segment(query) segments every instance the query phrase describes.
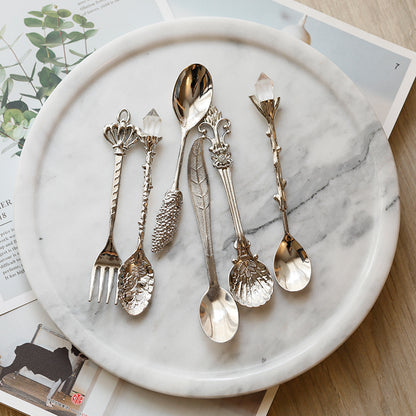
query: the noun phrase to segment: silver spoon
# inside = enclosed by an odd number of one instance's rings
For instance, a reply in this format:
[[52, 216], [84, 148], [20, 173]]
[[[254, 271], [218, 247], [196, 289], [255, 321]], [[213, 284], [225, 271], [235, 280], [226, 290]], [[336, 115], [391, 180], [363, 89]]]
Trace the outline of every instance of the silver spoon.
[[[229, 120], [222, 117], [222, 113], [214, 106], [211, 106], [202, 123], [199, 125], [198, 130], [203, 134], [203, 138], [208, 138], [212, 145], [209, 149], [212, 154], [211, 158], [214, 166], [218, 170], [224, 185], [237, 238], [234, 245], [237, 251], [238, 256], [236, 260], [233, 260], [234, 265], [229, 274], [229, 280], [230, 290], [235, 300], [242, 305], [249, 307], [257, 307], [262, 305], [269, 301], [273, 292], [273, 280], [268, 270], [264, 264], [259, 261], [257, 255], [252, 254], [250, 248], [250, 243], [245, 236], [241, 221], [233, 184], [231, 172], [231, 167], [232, 161], [229, 146], [224, 140], [225, 136], [229, 133], [231, 124]], [[207, 134], [209, 130], [212, 134]]]
[[172, 105], [181, 127], [181, 141], [173, 185], [170, 190], [166, 192], [156, 219], [156, 225], [152, 237], [152, 252], [159, 252], [173, 240], [179, 223], [182, 203], [182, 193], [179, 189], [179, 181], [183, 158], [185, 142], [187, 136], [189, 132], [205, 115], [209, 107], [212, 100], [212, 79], [210, 74], [206, 68], [200, 64], [192, 64], [182, 71], [177, 79], [173, 92]]
[[257, 96], [252, 95], [250, 98], [258, 110], [265, 118], [268, 124], [268, 130], [267, 135], [270, 139], [271, 144], [278, 191], [274, 198], [278, 202], [282, 217], [285, 234], [276, 252], [274, 259], [274, 269], [276, 278], [279, 285], [284, 289], [288, 291], [299, 291], [305, 288], [311, 280], [311, 263], [309, 258], [302, 246], [293, 238], [289, 231], [287, 216], [287, 208], [285, 192], [286, 180], [283, 179], [279, 155], [281, 148], [277, 143], [276, 128], [275, 130], [274, 120], [280, 101], [280, 97], [274, 99], [272, 80], [263, 73], [261, 73], [256, 84], [256, 92]]
[[158, 136], [161, 120], [156, 112], [153, 108], [144, 119], [144, 133], [137, 128], [140, 140], [144, 145], [146, 153], [145, 164], [143, 165], [144, 173], [144, 179], [141, 216], [139, 223], [139, 235], [138, 246], [135, 252], [125, 261], [120, 270], [118, 281], [118, 296], [121, 304], [128, 314], [136, 316], [140, 314], [148, 305], [151, 299], [154, 285], [154, 275], [152, 267], [143, 250], [143, 244], [145, 224], [149, 197], [152, 186], [151, 177], [151, 165], [155, 154], [154, 151], [156, 145], [162, 138]]
[[237, 305], [229, 293], [219, 285], [216, 272], [211, 232], [210, 213], [210, 198], [208, 177], [204, 160], [203, 147], [203, 139], [197, 139], [192, 146], [188, 162], [188, 180], [191, 196], [205, 255], [209, 281], [209, 287], [206, 293], [202, 297], [200, 305], [200, 321], [202, 328], [206, 335], [214, 341], [221, 343], [226, 342], [233, 338], [238, 328], [239, 318]]

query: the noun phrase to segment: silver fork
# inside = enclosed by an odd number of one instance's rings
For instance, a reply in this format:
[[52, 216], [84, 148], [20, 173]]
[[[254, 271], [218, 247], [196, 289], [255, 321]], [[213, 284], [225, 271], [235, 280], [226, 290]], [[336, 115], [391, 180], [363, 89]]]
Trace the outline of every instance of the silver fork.
[[[117, 122], [110, 125], [105, 126], [103, 133], [106, 140], [112, 145], [114, 152], [114, 169], [112, 191], [110, 222], [110, 229], [108, 239], [104, 248], [98, 256], [93, 266], [90, 280], [89, 301], [92, 300], [97, 275], [99, 275], [98, 302], [101, 301], [106, 275], [107, 277], [107, 286], [106, 303], [110, 303], [109, 302], [114, 281], [118, 276], [118, 272], [122, 263], [113, 242], [113, 232], [116, 215], [119, 192], [123, 158], [126, 152], [136, 143], [139, 138], [139, 133], [137, 128], [133, 125], [129, 124], [130, 118], [130, 114], [125, 108], [118, 113]], [[116, 285], [115, 304], [118, 304], [118, 285]]]

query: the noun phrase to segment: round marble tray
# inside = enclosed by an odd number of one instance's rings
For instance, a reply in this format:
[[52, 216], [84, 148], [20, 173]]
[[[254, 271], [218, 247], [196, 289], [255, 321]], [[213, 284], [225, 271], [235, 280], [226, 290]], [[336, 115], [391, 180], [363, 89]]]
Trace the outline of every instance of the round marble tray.
[[[15, 201], [17, 237], [26, 273], [46, 311], [73, 343], [100, 366], [135, 384], [164, 393], [197, 397], [212, 397], [236, 395], [262, 389], [294, 377], [318, 363], [338, 347], [361, 322], [377, 298], [393, 260], [399, 225], [399, 202], [397, 176], [392, 155], [380, 123], [352, 82], [334, 65], [310, 47], [275, 30], [242, 21], [203, 18], [165, 23], [134, 31], [99, 50], [77, 67], [59, 86], [39, 113], [23, 151]], [[177, 76], [184, 67], [196, 61], [206, 65], [214, 80], [214, 103], [232, 123], [228, 140], [234, 161], [233, 176], [243, 223], [254, 252], [273, 271], [273, 256], [283, 234], [278, 207], [272, 197], [276, 190], [271, 151], [265, 123], [249, 99], [260, 71], [264, 71], [274, 80], [276, 93], [282, 97], [277, 122], [283, 172], [288, 182], [287, 191], [290, 227], [294, 236], [303, 244], [313, 263], [313, 278], [309, 287], [301, 293], [286, 293], [276, 285], [272, 301], [257, 310], [240, 307], [240, 329], [230, 343], [217, 344], [207, 339], [200, 327], [198, 313], [200, 299], [207, 286], [204, 259], [187, 186], [186, 169], [182, 171], [181, 186], [184, 193], [183, 216], [174, 246], [163, 256], [152, 255], [150, 248], [151, 232], [163, 194], [171, 185], [181, 132], [171, 106], [171, 93]], [[120, 109], [127, 107], [132, 113], [132, 121], [140, 126], [142, 117], [154, 106], [163, 119], [163, 139], [157, 150], [144, 247], [154, 268], [156, 281], [152, 304], [144, 315], [132, 319], [119, 307], [86, 301], [91, 267], [107, 236], [113, 161], [113, 151], [102, 135], [103, 126], [114, 121]], [[123, 260], [135, 250], [143, 173], [144, 150], [139, 145], [127, 155], [123, 172], [114, 241]], [[210, 165], [214, 249], [220, 283], [226, 287], [234, 253], [234, 231], [220, 177]], [[192, 143], [189, 136], [186, 153]]]

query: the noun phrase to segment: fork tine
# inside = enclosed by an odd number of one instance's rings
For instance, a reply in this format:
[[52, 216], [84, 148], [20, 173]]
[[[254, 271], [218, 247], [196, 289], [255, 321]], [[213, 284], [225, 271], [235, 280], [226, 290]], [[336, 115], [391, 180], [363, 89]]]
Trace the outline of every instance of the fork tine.
[[116, 305], [118, 304], [119, 294], [118, 277], [119, 279], [119, 269], [117, 269], [115, 275], [116, 275], [115, 288], [115, 299], [114, 304]]
[[89, 302], [91, 302], [94, 288], [95, 281], [97, 269], [98, 268], [94, 267], [92, 269], [90, 281], [89, 300], [88, 298]]
[[104, 280], [106, 268], [105, 267], [101, 267], [100, 269], [99, 284], [98, 300], [98, 304], [101, 301], [102, 293], [103, 292]]
[[114, 267], [110, 267], [109, 270], [108, 278], [107, 289], [106, 304], [110, 303], [109, 302], [110, 297], [113, 285], [113, 284], [115, 269]]

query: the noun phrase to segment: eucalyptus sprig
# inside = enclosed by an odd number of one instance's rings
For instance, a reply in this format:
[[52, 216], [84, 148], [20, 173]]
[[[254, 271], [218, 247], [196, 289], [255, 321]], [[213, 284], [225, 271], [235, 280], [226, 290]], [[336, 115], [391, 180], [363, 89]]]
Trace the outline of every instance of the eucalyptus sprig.
[[[66, 74], [89, 55], [87, 41], [97, 33], [94, 23], [90, 21], [85, 17], [65, 9], [60, 9], [57, 5], [49, 4], [38, 10], [30, 11], [24, 21], [25, 26], [33, 30], [25, 35], [33, 47], [37, 48], [34, 52], [29, 49], [21, 57], [16, 53], [15, 45], [21, 41], [22, 33], [14, 42], [9, 42], [5, 36], [6, 26], [0, 30], [0, 51], [8, 51], [8, 59], [12, 56], [13, 62], [6, 65], [0, 64], [0, 136], [12, 140], [11, 146], [6, 146], [6, 150], [17, 145], [18, 149], [14, 154], [19, 156], [30, 127], [43, 104]], [[32, 56], [34, 63], [29, 72], [25, 67], [24, 60]], [[18, 98], [12, 98], [12, 91], [18, 94]], [[17, 93], [16, 85], [23, 86]]]

